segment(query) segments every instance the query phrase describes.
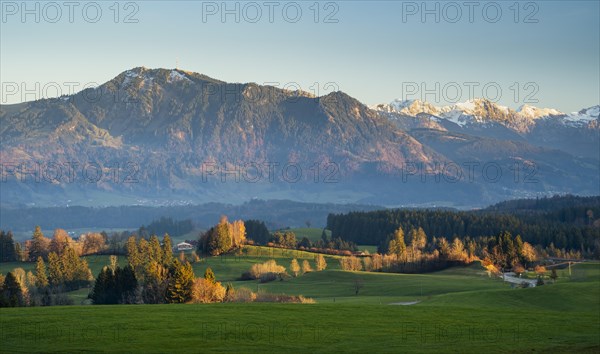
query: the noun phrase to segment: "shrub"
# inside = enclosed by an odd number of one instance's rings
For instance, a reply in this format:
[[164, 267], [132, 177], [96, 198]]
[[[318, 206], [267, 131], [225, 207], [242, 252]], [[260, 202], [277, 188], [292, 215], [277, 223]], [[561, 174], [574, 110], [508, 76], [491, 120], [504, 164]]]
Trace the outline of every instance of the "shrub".
[[248, 280], [252, 280], [254, 279], [250, 272], [248, 270], [247, 272], [243, 272], [241, 275], [240, 280], [244, 281]]
[[249, 289], [244, 287], [240, 287], [242, 288], [234, 289], [231, 301], [234, 302], [241, 302], [243, 303], [252, 302], [256, 300], [256, 294]]
[[[261, 264], [254, 264], [250, 269], [249, 273], [250, 279], [261, 279], [261, 276], [265, 274], [272, 273], [275, 275], [275, 278], [286, 271], [285, 267], [278, 265], [274, 260], [270, 260], [266, 262]], [[246, 275], [242, 274], [242, 278]]]
[[225, 297], [225, 289], [220, 282], [213, 282], [207, 279], [203, 278], [196, 278], [192, 287], [192, 303], [205, 303], [222, 302]]

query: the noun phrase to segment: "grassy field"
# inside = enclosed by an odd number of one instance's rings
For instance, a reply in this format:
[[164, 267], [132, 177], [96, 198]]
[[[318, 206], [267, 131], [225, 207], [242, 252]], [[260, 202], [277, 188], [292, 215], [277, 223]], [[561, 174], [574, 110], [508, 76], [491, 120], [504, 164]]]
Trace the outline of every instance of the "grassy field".
[[[305, 252], [251, 247], [246, 255], [209, 258], [193, 265], [197, 277], [209, 266], [214, 269], [218, 280], [233, 283], [235, 287], [245, 286], [255, 291], [305, 295], [316, 300], [316, 304], [280, 304], [258, 303], [247, 304], [82, 306], [0, 309], [0, 352], [92, 352], [141, 352], [150, 353], [183, 352], [379, 352], [420, 352], [461, 353], [508, 352], [597, 353], [600, 348], [600, 263], [574, 264], [570, 278], [567, 269], [560, 270], [557, 283], [529, 289], [514, 289], [497, 278], [489, 278], [478, 264], [426, 274], [393, 274], [341, 271], [335, 257], [327, 257], [328, 270], [263, 284], [253, 281], [238, 281], [239, 275], [253, 264], [273, 258], [288, 268], [291, 258], [313, 259], [314, 255]], [[70, 294], [79, 304], [87, 295], [87, 288]], [[109, 258], [98, 257], [90, 265], [98, 271]], [[364, 285], [356, 296], [354, 285], [358, 278]], [[412, 306], [389, 305], [393, 303], [420, 301]]]
[[[600, 348], [598, 265], [586, 265], [588, 278], [575, 281], [563, 280], [551, 285], [530, 289], [514, 289], [483, 285], [476, 290], [444, 293], [450, 285], [441, 278], [474, 277], [476, 282], [481, 280], [475, 269], [459, 269], [422, 276], [424, 285], [433, 293], [415, 306], [392, 306], [385, 303], [358, 300], [368, 298], [369, 294], [359, 295], [356, 302], [322, 302], [308, 305], [255, 303], [249, 304], [99, 306], [0, 309], [1, 352], [141, 352], [150, 353], [183, 352], [327, 352], [375, 352], [382, 353], [405, 352], [473, 353], [490, 352], [597, 353]], [[370, 283], [374, 291], [388, 289], [390, 283], [382, 283], [378, 277]], [[388, 275], [402, 285], [407, 276]], [[411, 294], [400, 286], [394, 292]], [[482, 280], [496, 285], [495, 280]], [[332, 275], [338, 275], [339, 271], [331, 271]]]

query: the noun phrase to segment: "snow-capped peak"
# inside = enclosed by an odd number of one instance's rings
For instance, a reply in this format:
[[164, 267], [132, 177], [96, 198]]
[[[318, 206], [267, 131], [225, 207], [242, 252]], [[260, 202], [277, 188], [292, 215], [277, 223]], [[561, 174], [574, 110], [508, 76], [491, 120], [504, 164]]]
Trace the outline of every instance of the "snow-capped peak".
[[516, 111], [517, 114], [522, 117], [527, 118], [535, 119], [543, 117], [563, 115], [563, 113], [555, 109], [545, 108], [540, 108], [526, 104], [519, 107]]

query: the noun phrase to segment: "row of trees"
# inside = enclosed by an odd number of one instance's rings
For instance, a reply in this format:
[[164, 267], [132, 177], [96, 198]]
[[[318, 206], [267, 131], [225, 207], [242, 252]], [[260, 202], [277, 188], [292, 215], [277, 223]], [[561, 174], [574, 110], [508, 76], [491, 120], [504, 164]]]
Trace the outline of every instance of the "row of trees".
[[21, 261], [35, 262], [40, 257], [47, 261], [50, 253], [61, 255], [68, 249], [73, 249], [78, 256], [98, 253], [107, 249], [107, 238], [106, 234], [96, 233], [88, 233], [80, 236], [77, 241], [73, 240], [65, 230], [61, 229], [56, 229], [53, 234], [52, 238], [45, 237], [39, 226], [36, 226], [31, 239], [25, 242], [25, 246], [23, 249], [20, 243], [15, 243], [11, 232], [5, 232], [0, 229], [0, 261], [4, 262]]
[[174, 220], [169, 217], [162, 217], [158, 220], [156, 220], [146, 226], [142, 225], [138, 231], [138, 235], [143, 238], [148, 238], [152, 235], [161, 235], [168, 234], [176, 237], [184, 235], [194, 230], [194, 227], [191, 219], [179, 220]]
[[[520, 235], [524, 241], [545, 247], [552, 245], [558, 249], [578, 251], [587, 256], [600, 257], [600, 225], [595, 222], [580, 223], [571, 221], [583, 218], [591, 220], [591, 209], [580, 206], [575, 206], [568, 210], [552, 211], [521, 214], [510, 214], [493, 211], [471, 212], [464, 212], [440, 210], [410, 210], [402, 209], [365, 212], [353, 212], [345, 214], [330, 214], [327, 219], [327, 229], [331, 230], [333, 237], [339, 237], [360, 244], [379, 244], [385, 241], [387, 237], [400, 227], [407, 230], [422, 228], [426, 234], [451, 239], [457, 237], [461, 239], [487, 237], [506, 231], [514, 235]], [[563, 218], [564, 222], [555, 217], [557, 213], [571, 215]], [[572, 213], [583, 214], [579, 217], [567, 212], [572, 209]]]
[[[289, 276], [285, 267], [277, 264], [275, 260], [268, 260], [266, 262], [252, 265], [249, 271], [242, 274], [241, 280], [255, 279], [264, 282], [272, 281], [278, 279], [282, 280], [284, 278]], [[313, 268], [308, 260], [303, 260], [301, 265], [295, 257], [290, 264], [290, 271], [294, 277], [307, 273], [312, 272]], [[326, 269], [327, 265], [325, 258], [321, 253], [315, 256], [315, 271], [321, 271]]]
[[439, 238], [433, 237], [430, 242], [423, 228], [411, 229], [406, 236], [400, 226], [378, 247], [379, 254], [360, 258], [356, 257], [345, 257], [340, 260], [340, 265], [343, 270], [356, 271], [360, 270], [416, 273], [442, 269], [454, 265], [467, 264], [477, 259], [482, 259], [484, 263], [498, 269], [518, 269], [526, 267], [532, 267], [539, 258], [538, 251], [531, 244], [522, 241], [520, 236], [513, 237], [509, 232], [503, 232], [493, 237], [486, 237], [475, 239], [465, 238], [465, 242], [456, 236], [450, 243], [444, 236]]

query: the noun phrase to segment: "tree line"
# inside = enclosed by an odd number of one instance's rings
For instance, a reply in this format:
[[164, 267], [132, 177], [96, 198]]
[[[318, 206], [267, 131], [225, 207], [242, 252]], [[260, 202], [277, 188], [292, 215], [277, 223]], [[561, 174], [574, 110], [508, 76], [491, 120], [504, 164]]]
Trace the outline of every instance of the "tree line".
[[179, 220], [174, 220], [169, 217], [161, 217], [160, 219], [152, 222], [148, 226], [142, 225], [138, 230], [138, 235], [144, 238], [148, 238], [152, 235], [161, 235], [168, 234], [171, 236], [176, 237], [184, 235], [194, 230], [194, 226], [191, 219]]
[[[566, 251], [576, 251], [587, 257], [600, 257], [600, 223], [595, 220], [584, 225], [552, 220], [544, 213], [533, 215], [514, 215], [495, 212], [467, 212], [436, 210], [418, 210], [394, 209], [369, 212], [353, 212], [345, 214], [330, 214], [327, 219], [327, 227], [332, 233], [333, 237], [337, 237], [360, 244], [369, 244], [376, 245], [380, 244], [399, 227], [406, 230], [422, 228], [427, 235], [439, 237], [452, 238], [456, 237], [463, 238], [489, 237], [507, 231], [514, 235], [520, 235], [523, 240], [535, 245], [539, 245]], [[582, 214], [588, 219], [593, 213], [584, 212], [585, 208], [574, 206], [572, 211]]]

